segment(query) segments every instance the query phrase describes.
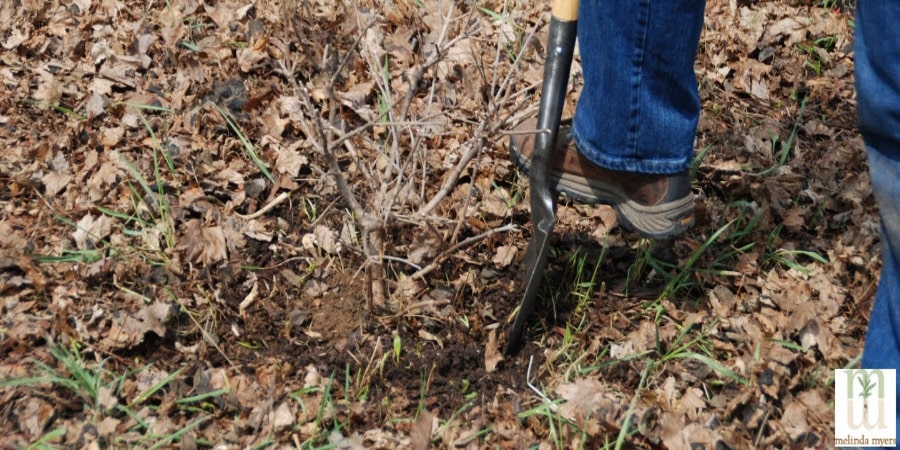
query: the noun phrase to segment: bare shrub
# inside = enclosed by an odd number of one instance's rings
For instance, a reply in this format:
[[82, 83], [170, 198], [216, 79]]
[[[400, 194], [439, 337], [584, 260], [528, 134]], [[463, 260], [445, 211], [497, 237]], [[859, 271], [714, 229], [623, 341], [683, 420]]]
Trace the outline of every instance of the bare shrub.
[[[297, 72], [302, 66], [288, 57], [280, 62], [280, 73], [290, 81], [302, 105], [303, 116], [299, 124], [314, 149], [325, 159], [328, 169], [359, 230], [359, 250], [365, 257], [365, 268], [368, 279], [370, 307], [392, 306], [389, 301], [408, 294], [415, 284], [456, 250], [498, 232], [513, 230], [515, 225], [502, 225], [459, 241], [467, 217], [474, 215], [479, 193], [474, 183], [459, 183], [465, 177], [476, 178], [481, 160], [504, 131], [531, 111], [526, 106], [535, 85], [518, 86], [513, 77], [534, 29], [526, 33], [522, 27], [516, 40], [501, 30], [505, 22], [466, 2], [443, 2], [438, 12], [404, 3], [401, 8], [376, 0], [367, 8], [345, 4], [347, 19], [356, 21], [346, 28], [356, 31], [353, 52], [339, 56], [326, 46], [317, 77]], [[475, 38], [483, 27], [497, 27], [495, 43]], [[295, 17], [291, 17], [298, 40], [302, 42], [304, 25]], [[388, 272], [386, 261], [403, 263], [407, 270]], [[393, 253], [405, 250], [406, 257]]]

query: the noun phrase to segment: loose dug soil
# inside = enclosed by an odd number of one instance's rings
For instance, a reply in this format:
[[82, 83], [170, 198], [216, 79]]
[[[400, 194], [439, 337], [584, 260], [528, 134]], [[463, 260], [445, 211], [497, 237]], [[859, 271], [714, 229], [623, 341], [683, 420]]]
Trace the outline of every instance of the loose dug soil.
[[[536, 113], [548, 12], [543, 4], [500, 2], [269, 1], [244, 4], [226, 1], [34, 1], [0, 2], [0, 289], [4, 319], [0, 327], [0, 430], [9, 449], [35, 444], [64, 448], [599, 448], [620, 438], [630, 448], [826, 448], [833, 445], [833, 369], [857, 365], [880, 267], [878, 221], [855, 119], [852, 71], [852, 3], [707, 1], [707, 18], [696, 66], [703, 107], [692, 184], [698, 199], [697, 225], [669, 244], [648, 242], [617, 226], [612, 209], [561, 200], [540, 305], [527, 326], [524, 349], [506, 358], [500, 354], [521, 296], [522, 261], [530, 234], [526, 179], [507, 158], [506, 142], [518, 123]], [[565, 113], [571, 115], [582, 83], [578, 56]]]

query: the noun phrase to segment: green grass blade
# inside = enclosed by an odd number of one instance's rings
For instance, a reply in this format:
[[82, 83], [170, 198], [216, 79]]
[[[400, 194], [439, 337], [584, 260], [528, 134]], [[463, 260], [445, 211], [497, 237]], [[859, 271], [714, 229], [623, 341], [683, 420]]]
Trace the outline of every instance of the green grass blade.
[[162, 145], [157, 134], [143, 112], [139, 112], [139, 117], [150, 135], [153, 143], [153, 154], [154, 176], [156, 180], [157, 188], [157, 192], [163, 193], [163, 182], [159, 168], [159, 155], [161, 153], [170, 171], [174, 173], [174, 164], [165, 152], [162, 151]]
[[52, 263], [62, 263], [71, 262], [89, 264], [96, 262], [103, 258], [103, 251], [98, 249], [90, 250], [69, 250], [67, 249], [62, 252], [63, 254], [59, 256], [38, 256], [37, 260], [41, 262]]
[[733, 380], [734, 381], [743, 385], [750, 385], [750, 380], [735, 373], [717, 361], [705, 355], [693, 352], [689, 353], [685, 353], [677, 356], [679, 358], [691, 358], [701, 362], [717, 372]]
[[217, 111], [226, 121], [231, 129], [238, 137], [242, 143], [248, 155], [260, 171], [273, 183], [276, 181], [266, 167], [264, 162], [258, 156], [249, 140], [241, 130], [237, 126], [228, 113], [218, 105], [213, 105]]
[[688, 277], [702, 254], [728, 230], [734, 224], [737, 219], [733, 219], [718, 229], [695, 251], [688, 258], [679, 272], [666, 286], [659, 298], [664, 299], [669, 297], [680, 289], [686, 282]]
[[56, 380], [52, 377], [29, 377], [27, 378], [13, 378], [0, 381], [0, 388], [13, 388], [25, 386], [29, 386], [46, 383], [52, 383]]
[[162, 112], [171, 113], [172, 109], [166, 107], [147, 104], [140, 103], [126, 102], [115, 102], [110, 105], [113, 106], [126, 106], [135, 108], [141, 110], [146, 110]]
[[146, 180], [133, 164], [124, 155], [120, 153], [120, 158], [123, 162], [127, 170], [132, 177], [137, 180], [148, 197], [152, 198], [156, 194], [151, 188], [149, 184]]
[[227, 388], [220, 388], [215, 390], [205, 393], [176, 400], [175, 404], [183, 405], [203, 401], [207, 399], [219, 397], [229, 392], [231, 390]]
[[95, 205], [96, 209], [103, 214], [111, 217], [120, 219], [124, 221], [129, 222], [137, 218], [137, 216], [133, 214], [128, 214], [119, 212], [99, 205]]
[[141, 404], [177, 377], [185, 368], [181, 368], [173, 372], [152, 386], [146, 391], [138, 395], [129, 405], [129, 407]]
[[57, 346], [52, 346], [49, 350], [52, 356], [64, 365], [73, 379], [73, 383], [76, 388], [75, 393], [81, 396], [90, 403], [95, 404], [98, 397], [100, 384], [100, 373], [102, 370], [102, 362], [96, 373], [86, 368], [84, 362], [78, 353], [74, 354], [68, 351], [65, 347]]
[[797, 344], [793, 342], [788, 341], [779, 339], [769, 339], [769, 341], [777, 344], [787, 349], [798, 352], [803, 353], [808, 353], [810, 350]]
[[40, 101], [32, 99], [27, 99], [26, 103], [37, 106], [48, 107], [54, 110], [54, 111], [62, 113], [76, 120], [77, 121], [81, 121], [85, 120], [85, 117], [71, 109], [60, 105], [51, 105], [45, 102]]
[[643, 370], [639, 384], [633, 396], [628, 409], [625, 414], [625, 418], [620, 428], [614, 447], [617, 450], [621, 449], [629, 435], [629, 429], [631, 428], [631, 424], [641, 391], [645, 388], [649, 374], [655, 364], [653, 361], [648, 361]]
[[49, 432], [40, 437], [39, 439], [25, 448], [27, 450], [33, 450], [49, 448], [57, 448], [54, 446], [46, 446], [47, 443], [61, 437], [65, 436], [66, 432], [66, 428], [60, 427]]
[[166, 436], [147, 449], [150, 450], [155, 450], [163, 447], [183, 437], [186, 433], [198, 427], [209, 419], [206, 418], [200, 418], [171, 434]]
[[765, 176], [774, 173], [786, 164], [787, 160], [798, 134], [807, 105], [808, 96], [804, 96], [801, 100], [797, 117], [792, 130], [787, 140], [782, 143], [781, 150], [778, 161], [772, 166], [760, 172], [752, 173], [748, 173], [748, 175], [755, 176]]

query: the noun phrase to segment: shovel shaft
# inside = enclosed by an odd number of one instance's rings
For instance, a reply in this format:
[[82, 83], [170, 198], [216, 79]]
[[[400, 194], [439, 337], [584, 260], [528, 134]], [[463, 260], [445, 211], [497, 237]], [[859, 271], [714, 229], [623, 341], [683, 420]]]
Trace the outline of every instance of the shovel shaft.
[[560, 121], [565, 100], [576, 37], [578, 0], [555, 0], [553, 5], [545, 64], [535, 143], [529, 176], [530, 192], [529, 196], [533, 234], [526, 253], [525, 287], [522, 301], [514, 323], [509, 335], [505, 352], [509, 354], [515, 352], [520, 345], [525, 322], [534, 308], [545, 266], [549, 247], [549, 240], [556, 222], [555, 212], [557, 194], [550, 189], [549, 168], [553, 150], [558, 137]]

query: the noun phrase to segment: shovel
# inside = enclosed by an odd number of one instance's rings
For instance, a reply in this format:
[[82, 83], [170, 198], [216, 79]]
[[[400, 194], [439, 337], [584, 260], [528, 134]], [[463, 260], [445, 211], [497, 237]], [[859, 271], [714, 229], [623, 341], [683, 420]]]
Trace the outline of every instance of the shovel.
[[541, 282], [549, 248], [548, 242], [556, 222], [556, 208], [557, 192], [550, 190], [549, 167], [553, 150], [558, 137], [563, 106], [566, 94], [576, 38], [578, 0], [553, 0], [551, 17], [537, 127], [529, 177], [530, 191], [529, 196], [533, 234], [526, 253], [525, 287], [522, 301], [508, 338], [505, 353], [509, 355], [517, 351], [522, 343], [522, 336], [525, 323], [534, 308]]

